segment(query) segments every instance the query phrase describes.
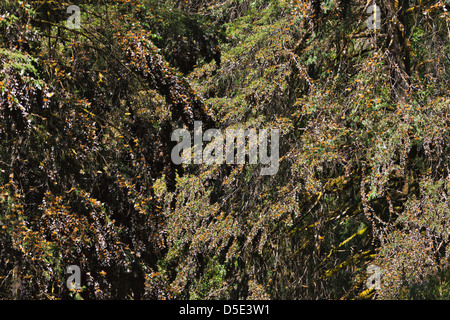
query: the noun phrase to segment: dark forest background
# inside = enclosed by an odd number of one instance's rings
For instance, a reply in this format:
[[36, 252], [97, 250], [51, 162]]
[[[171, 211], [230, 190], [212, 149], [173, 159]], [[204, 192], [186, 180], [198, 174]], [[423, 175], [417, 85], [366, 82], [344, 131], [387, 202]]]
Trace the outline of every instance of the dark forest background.
[[[450, 295], [449, 253], [450, 217], [449, 127], [450, 123], [450, 5], [448, 1], [380, 0], [381, 29], [368, 28], [370, 1], [299, 0], [136, 0], [63, 2], [0, 0], [0, 299], [448, 299]], [[207, 128], [280, 129], [279, 170], [276, 175], [260, 176], [261, 165], [173, 165], [171, 133], [177, 128], [193, 128], [193, 120], [201, 120]], [[68, 265], [81, 267], [81, 290], [69, 290], [66, 286]], [[367, 289], [368, 265], [378, 266], [383, 272], [380, 289]], [[80, 29], [68, 29], [66, 8], [72, 4], [81, 8]]]

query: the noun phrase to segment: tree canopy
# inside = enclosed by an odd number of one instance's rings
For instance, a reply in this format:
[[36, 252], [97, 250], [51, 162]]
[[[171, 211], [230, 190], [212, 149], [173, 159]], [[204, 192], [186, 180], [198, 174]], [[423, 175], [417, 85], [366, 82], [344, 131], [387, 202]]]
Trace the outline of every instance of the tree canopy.
[[[369, 1], [311, 0], [85, 0], [72, 3], [49, 0], [1, 0], [0, 13], [0, 299], [450, 299], [449, 241], [450, 231], [450, 131], [450, 2], [442, 0], [385, 0], [376, 4]], [[173, 164], [171, 133], [178, 128], [194, 129], [194, 121], [202, 121], [204, 129], [279, 129], [279, 171], [273, 175], [260, 175], [262, 164]], [[72, 265], [81, 267], [81, 289], [68, 290], [66, 267]], [[381, 269], [381, 286], [376, 289], [367, 287], [369, 265]], [[80, 8], [79, 29], [67, 25], [69, 5]], [[379, 9], [380, 28], [369, 26], [373, 4]]]

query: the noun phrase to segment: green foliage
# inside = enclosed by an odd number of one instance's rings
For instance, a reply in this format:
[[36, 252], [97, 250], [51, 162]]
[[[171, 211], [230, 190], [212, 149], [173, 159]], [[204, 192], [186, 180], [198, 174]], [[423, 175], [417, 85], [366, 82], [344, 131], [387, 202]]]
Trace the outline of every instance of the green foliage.
[[[441, 2], [386, 1], [380, 4], [383, 16], [382, 29], [376, 33], [366, 28], [365, 1], [210, 0], [206, 1], [82, 1], [81, 29], [67, 29], [65, 4], [53, 1], [4, 1], [0, 3], [0, 298], [41, 299], [391, 299], [449, 298], [448, 252], [449, 226], [449, 71], [448, 16]], [[259, 176], [260, 165], [174, 165], [170, 158], [172, 130], [183, 126], [192, 130], [194, 120], [201, 120], [208, 129], [280, 129], [279, 170], [274, 176]], [[72, 291], [66, 287], [66, 266], [79, 265], [83, 274], [82, 290]], [[367, 265], [374, 264], [383, 269], [381, 290], [366, 290]]]

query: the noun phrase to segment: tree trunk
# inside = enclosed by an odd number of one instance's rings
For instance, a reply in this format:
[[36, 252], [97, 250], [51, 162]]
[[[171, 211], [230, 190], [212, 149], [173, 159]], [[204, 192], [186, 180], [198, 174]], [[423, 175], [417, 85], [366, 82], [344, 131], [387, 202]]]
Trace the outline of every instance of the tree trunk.
[[409, 6], [409, 0], [388, 0], [381, 3], [382, 21], [385, 23], [387, 36], [385, 46], [388, 55], [390, 66], [390, 74], [392, 90], [392, 97], [394, 101], [402, 102], [406, 102], [408, 93], [410, 88], [410, 46], [408, 38], [410, 30], [406, 11]]

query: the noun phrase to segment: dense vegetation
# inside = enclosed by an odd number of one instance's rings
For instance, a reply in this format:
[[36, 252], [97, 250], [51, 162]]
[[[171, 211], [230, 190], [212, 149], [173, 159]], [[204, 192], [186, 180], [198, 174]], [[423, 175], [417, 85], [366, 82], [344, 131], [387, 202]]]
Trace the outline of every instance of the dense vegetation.
[[[47, 0], [0, 0], [0, 298], [5, 299], [220, 299], [450, 299], [450, 167], [450, 3], [442, 0], [380, 0], [381, 29], [367, 28], [369, 2], [358, 0], [187, 0], [87, 0], [70, 3]], [[192, 130], [194, 121], [201, 120], [206, 128], [279, 128], [279, 169], [276, 175], [260, 175], [260, 164], [175, 165], [171, 160], [171, 132], [183, 126]], [[77, 264], [82, 270], [82, 289], [68, 291], [66, 267]], [[381, 289], [367, 289], [368, 265], [378, 266], [383, 270]], [[68, 28], [66, 8], [73, 3], [81, 9], [80, 28]]]

